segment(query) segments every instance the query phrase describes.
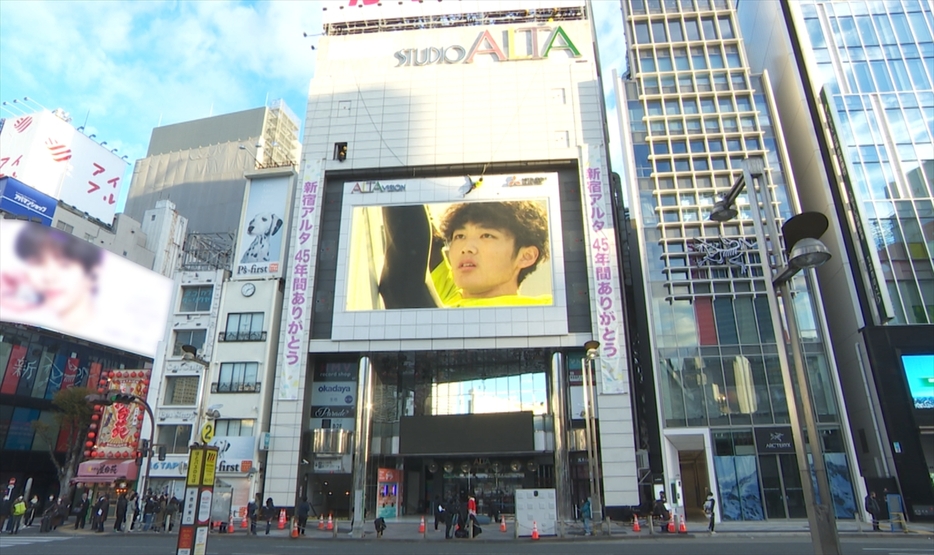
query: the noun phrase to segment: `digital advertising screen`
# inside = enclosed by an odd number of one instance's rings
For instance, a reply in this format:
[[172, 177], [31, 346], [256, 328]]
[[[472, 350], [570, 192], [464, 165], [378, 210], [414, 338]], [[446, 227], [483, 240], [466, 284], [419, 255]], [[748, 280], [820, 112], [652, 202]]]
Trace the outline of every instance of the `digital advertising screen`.
[[[557, 173], [473, 176], [344, 183], [344, 207], [351, 216], [343, 222], [340, 256], [345, 262], [344, 279], [339, 279], [335, 309], [335, 326], [362, 323], [354, 317], [370, 312], [391, 314], [406, 311], [428, 313], [501, 310], [495, 321], [521, 324], [513, 330], [481, 330], [480, 335], [521, 335], [529, 331], [523, 324], [529, 317], [540, 322], [555, 320], [555, 330], [566, 329], [566, 302], [564, 292], [563, 255]], [[439, 323], [488, 320], [423, 316], [415, 320]], [[432, 335], [443, 337], [458, 336], [459, 330], [439, 325]], [[393, 322], [382, 317], [373, 321]], [[514, 318], [503, 312], [512, 310]]]
[[166, 326], [172, 290], [172, 281], [158, 274], [60, 230], [34, 223], [14, 220], [0, 220], [0, 320], [32, 325], [153, 358]]
[[934, 354], [919, 354], [917, 355], [902, 355], [901, 359], [909, 389], [915, 409], [924, 410], [934, 410]]

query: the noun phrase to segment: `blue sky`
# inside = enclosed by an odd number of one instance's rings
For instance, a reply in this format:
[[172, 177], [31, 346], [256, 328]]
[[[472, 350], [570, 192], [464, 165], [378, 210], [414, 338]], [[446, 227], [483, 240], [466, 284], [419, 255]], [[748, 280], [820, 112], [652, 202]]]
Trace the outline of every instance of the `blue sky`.
[[[313, 1], [263, 2], [233, 2], [223, 1], [181, 2], [168, 1], [104, 2], [0, 0], [0, 100], [10, 102], [26, 97], [48, 109], [61, 108], [71, 114], [75, 127], [86, 125], [85, 130], [131, 161], [124, 183], [129, 184], [134, 161], [145, 156], [153, 127], [257, 107], [280, 97], [303, 120], [309, 82], [314, 75], [315, 53], [310, 47], [315, 39], [302, 36], [321, 32], [321, 3]], [[623, 74], [625, 51], [620, 5], [617, 0], [595, 0], [594, 9], [607, 93], [612, 96], [611, 67]], [[619, 158], [617, 116], [611, 101], [609, 114], [613, 159]], [[3, 118], [16, 115], [16, 108], [1, 111]]]

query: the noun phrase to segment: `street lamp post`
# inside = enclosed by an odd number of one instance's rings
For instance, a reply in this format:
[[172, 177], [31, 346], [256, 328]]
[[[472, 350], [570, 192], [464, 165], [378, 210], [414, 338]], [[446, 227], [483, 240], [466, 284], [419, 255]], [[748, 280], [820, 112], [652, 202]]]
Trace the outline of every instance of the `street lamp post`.
[[[788, 284], [792, 277], [802, 270], [810, 270], [826, 262], [831, 256], [825, 245], [817, 239], [827, 228], [827, 218], [819, 213], [804, 213], [790, 218], [783, 227], [785, 241], [790, 257], [787, 264], [780, 245], [771, 198], [765, 185], [759, 184], [765, 170], [761, 160], [747, 158], [743, 173], [723, 199], [716, 203], [710, 215], [710, 220], [722, 222], [735, 218], [738, 212], [733, 205], [746, 184], [751, 184], [750, 201], [760, 257], [769, 270], [767, 291], [782, 371], [783, 384], [809, 523], [810, 532], [815, 555], [839, 555], [841, 550], [832, 508], [832, 499], [802, 356], [794, 304]], [[797, 390], [800, 400], [799, 408], [785, 350], [776, 292], [782, 299], [792, 352]], [[818, 486], [819, 500], [815, 497], [799, 417], [799, 410], [803, 416]], [[763, 229], [759, 208], [760, 194], [764, 208], [768, 237]], [[773, 258], [778, 267], [775, 276], [771, 274]]]
[[595, 522], [600, 522], [602, 531], [603, 514], [598, 475], [599, 465], [597, 448], [596, 444], [597, 436], [595, 412], [595, 398], [593, 368], [595, 359], [599, 356], [598, 350], [600, 345], [598, 341], [591, 340], [586, 342], [584, 346], [586, 354], [582, 362], [582, 367], [585, 416], [585, 426], [590, 492], [592, 517]]

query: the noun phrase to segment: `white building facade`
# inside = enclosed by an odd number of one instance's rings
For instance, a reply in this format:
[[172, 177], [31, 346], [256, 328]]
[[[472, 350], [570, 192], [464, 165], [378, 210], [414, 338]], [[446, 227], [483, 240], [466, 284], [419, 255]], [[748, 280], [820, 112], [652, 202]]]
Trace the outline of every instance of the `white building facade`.
[[[605, 122], [592, 27], [583, 2], [443, 2], [342, 8], [343, 3], [328, 3], [306, 118], [303, 161], [294, 195], [268, 453], [263, 494], [282, 507], [306, 496], [319, 514], [393, 517], [428, 512], [434, 499], [473, 495], [485, 514], [514, 513], [517, 488], [555, 488], [560, 519], [590, 494], [582, 417], [577, 399], [585, 341], [600, 341], [595, 377], [598, 394], [599, 472], [603, 503], [609, 515], [639, 503], [626, 335], [605, 137]], [[465, 205], [474, 210], [507, 211], [506, 236], [527, 232], [518, 222], [533, 222], [539, 233], [531, 272], [515, 293], [477, 299], [456, 276], [453, 218], [443, 249], [437, 232]], [[446, 269], [455, 274], [453, 286], [443, 280]], [[482, 216], [464, 216], [468, 225]]]

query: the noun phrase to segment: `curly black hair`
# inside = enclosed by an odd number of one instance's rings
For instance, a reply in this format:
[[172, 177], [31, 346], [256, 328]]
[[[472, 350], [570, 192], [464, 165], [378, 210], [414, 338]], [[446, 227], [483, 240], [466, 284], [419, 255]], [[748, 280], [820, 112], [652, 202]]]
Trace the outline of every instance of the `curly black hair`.
[[532, 246], [538, 249], [539, 255], [534, 264], [519, 271], [518, 278], [519, 284], [536, 269], [538, 265], [549, 257], [549, 234], [547, 217], [542, 201], [503, 201], [499, 202], [472, 202], [452, 205], [441, 218], [440, 230], [446, 242], [450, 244], [454, 232], [469, 223], [506, 231], [515, 238], [515, 257], [521, 248]]

